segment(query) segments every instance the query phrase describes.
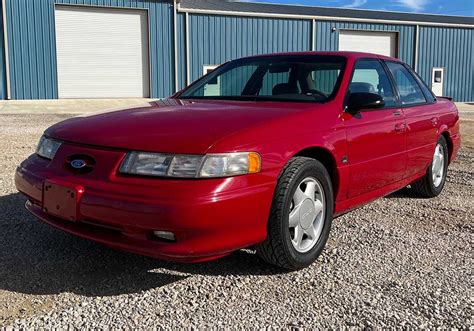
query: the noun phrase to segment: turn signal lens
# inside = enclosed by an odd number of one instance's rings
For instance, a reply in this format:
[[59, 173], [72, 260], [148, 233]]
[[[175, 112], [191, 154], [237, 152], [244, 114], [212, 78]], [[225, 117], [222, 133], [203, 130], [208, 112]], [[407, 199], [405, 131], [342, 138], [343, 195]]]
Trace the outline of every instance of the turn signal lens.
[[261, 158], [259, 154], [254, 152], [252, 152], [248, 154], [248, 173], [256, 173], [260, 172], [261, 168]]

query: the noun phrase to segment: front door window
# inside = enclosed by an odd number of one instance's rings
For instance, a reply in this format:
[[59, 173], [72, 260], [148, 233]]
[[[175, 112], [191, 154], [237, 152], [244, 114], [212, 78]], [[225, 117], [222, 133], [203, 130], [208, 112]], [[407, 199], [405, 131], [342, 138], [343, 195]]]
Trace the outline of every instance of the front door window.
[[385, 100], [385, 108], [394, 107], [396, 106], [396, 98], [389, 79], [381, 63], [377, 60], [360, 60], [356, 64], [351, 83], [349, 87], [350, 93], [372, 93], [380, 95]]

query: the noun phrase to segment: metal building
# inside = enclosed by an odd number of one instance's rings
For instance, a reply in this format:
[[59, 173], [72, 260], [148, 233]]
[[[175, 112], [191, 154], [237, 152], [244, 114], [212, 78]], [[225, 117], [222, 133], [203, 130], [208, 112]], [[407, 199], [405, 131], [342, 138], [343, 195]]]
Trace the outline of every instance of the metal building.
[[411, 65], [438, 95], [451, 96], [457, 101], [474, 101], [474, 17], [463, 17], [301, 6], [278, 5], [210, 0], [2, 0], [0, 51], [0, 99], [47, 99], [66, 98], [167, 97], [219, 64], [234, 58], [255, 54], [288, 51], [329, 50], [359, 50], [397, 57]]

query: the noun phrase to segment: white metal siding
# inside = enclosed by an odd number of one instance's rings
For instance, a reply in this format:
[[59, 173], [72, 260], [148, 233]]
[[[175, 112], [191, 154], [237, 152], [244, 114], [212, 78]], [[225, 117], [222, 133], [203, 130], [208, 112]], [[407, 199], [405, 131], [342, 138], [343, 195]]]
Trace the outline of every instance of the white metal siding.
[[365, 31], [340, 31], [339, 36], [339, 51], [355, 51], [371, 53], [394, 57], [397, 57], [396, 45], [397, 47], [397, 34], [393, 32]]
[[87, 7], [57, 6], [55, 12], [57, 51], [58, 85], [59, 98], [122, 98], [149, 97], [148, 29], [147, 11], [143, 10], [111, 9]]

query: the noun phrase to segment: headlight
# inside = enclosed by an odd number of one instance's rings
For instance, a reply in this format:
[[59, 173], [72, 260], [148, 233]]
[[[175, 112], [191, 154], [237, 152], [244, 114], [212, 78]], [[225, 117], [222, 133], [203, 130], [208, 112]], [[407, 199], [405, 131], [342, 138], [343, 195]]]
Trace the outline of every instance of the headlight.
[[204, 155], [176, 155], [142, 152], [129, 152], [121, 165], [119, 171], [125, 174], [182, 178], [207, 178], [226, 177], [260, 172], [261, 168], [261, 159], [259, 154], [253, 152], [243, 153], [214, 154]]
[[37, 147], [36, 154], [40, 156], [48, 159], [51, 160], [53, 159], [57, 151], [61, 145], [61, 142], [54, 139], [49, 138], [45, 136], [42, 136]]
[[232, 153], [228, 154], [212, 154], [205, 157], [200, 173], [200, 177], [223, 177], [247, 174], [260, 172], [261, 166], [261, 159], [259, 154], [255, 153]]

